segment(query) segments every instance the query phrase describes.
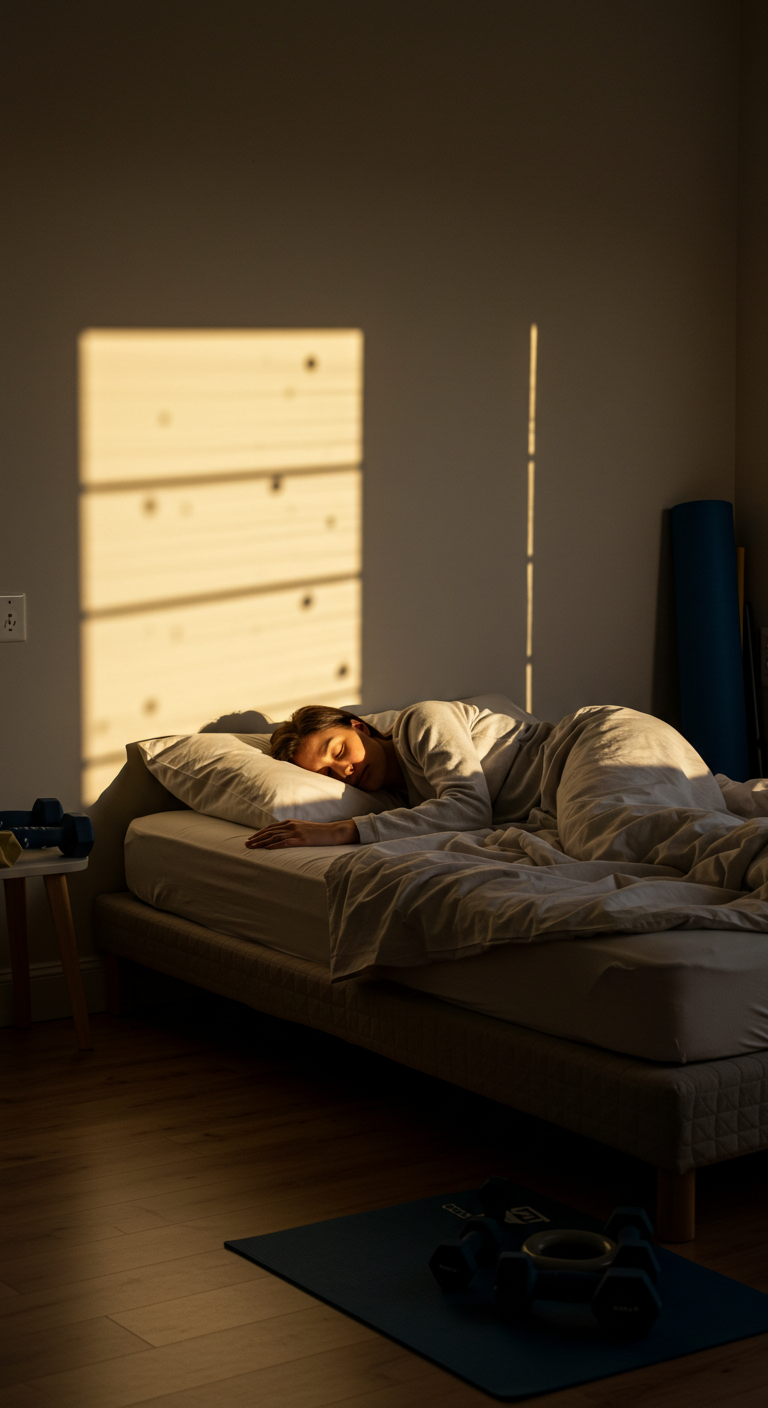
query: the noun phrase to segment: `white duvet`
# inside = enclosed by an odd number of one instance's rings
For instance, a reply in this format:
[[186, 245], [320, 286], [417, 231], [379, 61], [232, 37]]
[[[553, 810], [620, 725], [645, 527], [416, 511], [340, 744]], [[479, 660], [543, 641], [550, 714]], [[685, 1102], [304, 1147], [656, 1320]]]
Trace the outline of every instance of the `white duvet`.
[[554, 727], [543, 750], [541, 801], [525, 822], [496, 829], [421, 835], [365, 846], [339, 857], [327, 871], [332, 977], [338, 981], [380, 966], [406, 967], [474, 956], [498, 944], [687, 928], [768, 932], [768, 791], [764, 782], [737, 784], [715, 779], [686, 742], [661, 722], [626, 709], [609, 706], [584, 709]]

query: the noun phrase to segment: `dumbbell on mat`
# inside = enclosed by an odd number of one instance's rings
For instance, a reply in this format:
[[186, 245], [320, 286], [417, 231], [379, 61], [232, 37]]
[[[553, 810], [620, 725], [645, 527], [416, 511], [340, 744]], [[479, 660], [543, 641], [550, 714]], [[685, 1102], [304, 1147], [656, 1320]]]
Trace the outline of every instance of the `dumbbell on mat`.
[[434, 1276], [443, 1290], [451, 1292], [465, 1290], [469, 1285], [479, 1265], [493, 1263], [501, 1248], [503, 1241], [501, 1230], [493, 1219], [482, 1216], [467, 1218], [460, 1238], [447, 1240], [439, 1245], [430, 1260], [429, 1264]]
[[496, 1266], [495, 1293], [497, 1309], [503, 1319], [515, 1321], [529, 1313], [536, 1301], [589, 1304], [599, 1327], [611, 1338], [628, 1341], [641, 1339], [648, 1333], [661, 1311], [661, 1301], [647, 1273], [639, 1269], [610, 1267], [601, 1277], [591, 1272], [538, 1270], [526, 1252], [505, 1252], [500, 1255]]
[[83, 814], [64, 814], [59, 801], [51, 798], [41, 798], [36, 801], [31, 812], [5, 812], [0, 818], [0, 830], [12, 831], [24, 849], [59, 847], [64, 856], [71, 858], [81, 858], [87, 856], [93, 847], [95, 838], [91, 819]]
[[478, 1194], [485, 1215], [490, 1217], [500, 1224], [504, 1222], [506, 1213], [510, 1208], [514, 1200], [514, 1186], [510, 1180], [501, 1176], [489, 1176], [479, 1189]]
[[641, 1237], [641, 1231], [652, 1235], [652, 1228], [643, 1208], [620, 1208], [615, 1210], [608, 1222], [604, 1233], [581, 1230], [547, 1229], [534, 1234], [523, 1243], [523, 1250], [531, 1259], [536, 1270], [558, 1271], [573, 1270], [601, 1274], [610, 1267], [645, 1271], [655, 1285], [659, 1276], [659, 1264], [649, 1241]]
[[659, 1264], [649, 1240], [653, 1233], [653, 1227], [644, 1209], [639, 1207], [617, 1207], [605, 1225], [605, 1235], [619, 1243], [610, 1265], [616, 1268], [644, 1270], [653, 1283], [657, 1283], [659, 1275]]

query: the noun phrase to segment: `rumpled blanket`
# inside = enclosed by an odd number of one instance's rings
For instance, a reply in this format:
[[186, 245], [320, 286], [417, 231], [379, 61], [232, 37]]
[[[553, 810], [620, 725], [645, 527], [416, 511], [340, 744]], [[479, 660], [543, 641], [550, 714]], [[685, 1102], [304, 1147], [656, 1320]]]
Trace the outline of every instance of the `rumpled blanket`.
[[581, 710], [555, 726], [543, 752], [541, 803], [525, 822], [495, 830], [449, 832], [369, 845], [338, 857], [327, 874], [333, 982], [380, 967], [406, 967], [474, 956], [499, 943], [540, 942], [568, 937], [651, 932], [679, 928], [768, 931], [768, 791], [763, 783], [733, 784], [723, 777], [719, 784], [683, 738], [660, 721], [612, 705]]

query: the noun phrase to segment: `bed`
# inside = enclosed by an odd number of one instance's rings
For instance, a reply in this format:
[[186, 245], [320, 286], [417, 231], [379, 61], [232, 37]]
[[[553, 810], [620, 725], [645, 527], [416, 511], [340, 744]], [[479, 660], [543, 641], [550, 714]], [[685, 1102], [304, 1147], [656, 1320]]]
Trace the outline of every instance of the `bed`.
[[684, 1242], [695, 1235], [695, 1168], [768, 1147], [768, 944], [763, 935], [691, 930], [501, 949], [474, 959], [385, 972], [333, 985], [330, 978], [324, 873], [334, 854], [326, 850], [252, 852], [242, 846], [249, 829], [188, 810], [147, 772], [136, 744], [128, 746], [126, 767], [92, 810], [99, 842], [89, 868], [72, 888], [79, 925], [93, 924], [96, 945], [107, 955], [109, 1009], [119, 1012], [128, 965], [136, 963], [250, 1005], [259, 1011], [306, 1024], [645, 1160], [658, 1169], [657, 1227], [663, 1240]]

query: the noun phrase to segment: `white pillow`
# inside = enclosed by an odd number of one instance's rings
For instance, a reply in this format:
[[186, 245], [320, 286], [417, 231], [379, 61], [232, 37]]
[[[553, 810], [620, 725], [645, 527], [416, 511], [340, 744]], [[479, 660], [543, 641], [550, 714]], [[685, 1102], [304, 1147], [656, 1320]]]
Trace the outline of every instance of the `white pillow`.
[[224, 734], [212, 733], [167, 737], [143, 741], [138, 745], [147, 768], [171, 793], [197, 811], [258, 829], [275, 821], [293, 819], [323, 822], [343, 820], [403, 805], [400, 798], [389, 792], [366, 793], [337, 780], [269, 757], [269, 735]]

